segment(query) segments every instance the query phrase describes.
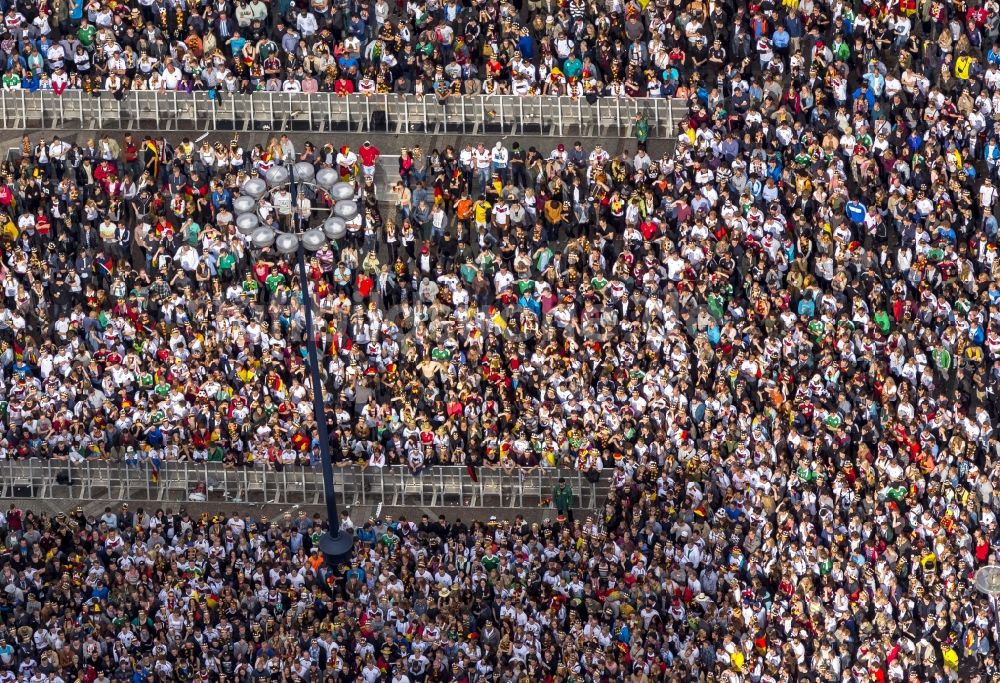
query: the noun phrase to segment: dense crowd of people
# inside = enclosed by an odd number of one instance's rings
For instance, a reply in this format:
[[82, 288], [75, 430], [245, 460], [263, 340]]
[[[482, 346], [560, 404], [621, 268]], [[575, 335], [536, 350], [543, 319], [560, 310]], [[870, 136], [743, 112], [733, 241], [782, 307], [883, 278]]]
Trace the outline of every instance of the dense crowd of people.
[[[558, 92], [584, 96], [673, 95], [692, 104], [669, 152], [652, 158], [641, 116], [626, 150], [566, 139], [531, 147], [510, 139], [429, 149], [404, 139], [397, 184], [377, 188], [371, 173], [389, 158], [371, 144], [295, 143], [284, 136], [245, 150], [238, 139], [170, 142], [141, 136], [25, 139], [20, 158], [4, 161], [1, 192], [0, 458], [105, 459], [158, 469], [178, 460], [275, 469], [313, 463], [318, 449], [303, 350], [307, 333], [319, 343], [333, 452], [339, 463], [406, 466], [417, 476], [429, 466], [576, 468], [612, 482], [607, 506], [588, 517], [565, 491], [553, 496], [559, 515], [544, 523], [373, 519], [357, 527], [355, 563], [331, 567], [314, 551], [317, 518], [192, 517], [161, 509], [45, 517], [13, 508], [4, 516], [0, 579], [0, 683], [127, 680], [446, 682], [603, 681], [982, 683], [1000, 675], [996, 608], [971, 582], [978, 568], [1000, 563], [996, 512], [1000, 359], [997, 202], [1000, 185], [1000, 10], [994, 0], [866, 2], [588, 2], [335, 4], [246, 3], [70, 5], [59, 1], [4, 7], [5, 89], [58, 82], [100, 89], [102, 78], [125, 87], [428, 92]], [[235, 228], [234, 203], [245, 180], [299, 160], [334, 169], [357, 186], [362, 209], [342, 240], [311, 255], [306, 283], [287, 259], [255, 247]], [[256, 208], [263, 223], [320, 221], [331, 199], [308, 189], [273, 194]], [[302, 297], [315, 301], [317, 329], [305, 330]]]
[[[126, 2], [69, 0], [4, 3], [2, 24], [3, 90], [112, 92], [118, 98], [131, 91], [200, 91], [219, 96], [263, 90], [272, 92], [389, 93], [447, 96], [477, 94], [538, 94], [588, 97], [682, 94], [692, 73], [705, 66], [705, 55], [684, 56], [690, 44], [708, 50], [696, 28], [681, 36], [687, 16], [668, 4], [537, 0], [516, 3], [475, 0], [469, 2], [317, 0], [307, 3], [254, 0], [133, 0]], [[707, 27], [707, 8], [701, 5], [702, 23]]]

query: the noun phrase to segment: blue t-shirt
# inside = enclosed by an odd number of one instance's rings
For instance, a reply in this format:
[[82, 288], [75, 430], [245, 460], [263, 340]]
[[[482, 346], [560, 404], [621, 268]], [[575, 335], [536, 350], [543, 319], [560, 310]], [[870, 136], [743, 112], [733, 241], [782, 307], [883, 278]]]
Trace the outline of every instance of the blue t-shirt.
[[164, 436], [162, 431], [159, 426], [154, 426], [147, 434], [147, 441], [152, 447], [157, 448], [161, 447], [164, 442]]
[[568, 78], [574, 78], [579, 76], [582, 71], [582, 62], [574, 56], [572, 56], [566, 60], [563, 65], [563, 69], [564, 75]]
[[213, 205], [217, 208], [224, 206], [228, 207], [231, 197], [229, 191], [224, 189], [222, 192], [216, 191], [212, 193], [211, 197]]
[[855, 224], [859, 224], [863, 222], [867, 211], [866, 207], [861, 203], [857, 201], [849, 201], [846, 206], [845, 209], [847, 217]]
[[522, 36], [517, 43], [517, 49], [525, 60], [532, 61], [534, 54], [534, 42], [531, 36]]
[[247, 41], [244, 37], [234, 37], [231, 39], [230, 46], [231, 52], [234, 56], [239, 54], [243, 47]]

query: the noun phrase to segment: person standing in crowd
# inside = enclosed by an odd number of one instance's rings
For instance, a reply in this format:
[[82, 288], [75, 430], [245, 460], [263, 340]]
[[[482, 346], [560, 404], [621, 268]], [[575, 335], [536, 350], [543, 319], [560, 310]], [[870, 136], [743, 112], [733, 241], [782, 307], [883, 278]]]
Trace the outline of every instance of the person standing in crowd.
[[574, 492], [564, 477], [560, 477], [556, 486], [553, 488], [552, 497], [553, 504], [560, 516], [565, 517], [569, 524], [573, 524], [573, 509], [575, 502]]

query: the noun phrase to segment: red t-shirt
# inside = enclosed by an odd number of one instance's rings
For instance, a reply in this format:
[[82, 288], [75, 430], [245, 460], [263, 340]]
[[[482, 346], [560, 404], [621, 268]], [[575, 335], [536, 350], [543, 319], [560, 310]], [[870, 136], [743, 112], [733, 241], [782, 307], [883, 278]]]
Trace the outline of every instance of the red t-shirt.
[[380, 155], [379, 150], [373, 145], [366, 147], [363, 144], [358, 151], [358, 155], [365, 166], [373, 166]]

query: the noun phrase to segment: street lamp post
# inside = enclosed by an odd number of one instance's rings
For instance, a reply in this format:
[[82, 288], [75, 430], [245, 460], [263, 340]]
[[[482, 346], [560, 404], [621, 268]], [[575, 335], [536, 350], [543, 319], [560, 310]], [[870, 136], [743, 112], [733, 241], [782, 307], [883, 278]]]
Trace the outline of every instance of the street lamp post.
[[[363, 230], [365, 218], [363, 209], [355, 199], [355, 189], [352, 184], [340, 181], [336, 170], [325, 168], [317, 172], [309, 162], [300, 162], [293, 165], [291, 173], [283, 166], [272, 167], [262, 178], [252, 178], [243, 183], [240, 196], [234, 202], [237, 229], [249, 238], [252, 245], [260, 250], [273, 246], [285, 258], [295, 254], [301, 286], [306, 328], [306, 343], [313, 394], [313, 410], [317, 428], [329, 530], [320, 538], [319, 549], [334, 567], [350, 557], [353, 547], [353, 535], [341, 530], [336, 502], [329, 436], [313, 319], [312, 297], [309, 291], [305, 251], [316, 252], [329, 242], [335, 242], [345, 236], [347, 223], [361, 213]], [[322, 229], [312, 227], [308, 220], [303, 230], [293, 215], [288, 231], [278, 231], [260, 223], [256, 210], [260, 200], [277, 189], [291, 187], [294, 203], [297, 190], [306, 187], [321, 191], [333, 200], [332, 216], [323, 223]], [[310, 207], [309, 211], [328, 211], [326, 207]], [[362, 183], [361, 199], [364, 191]]]

